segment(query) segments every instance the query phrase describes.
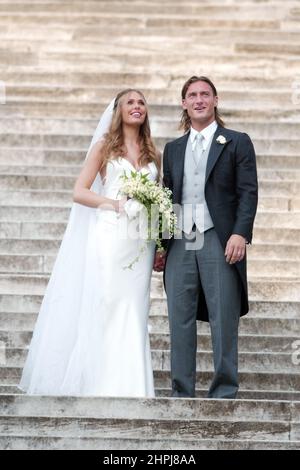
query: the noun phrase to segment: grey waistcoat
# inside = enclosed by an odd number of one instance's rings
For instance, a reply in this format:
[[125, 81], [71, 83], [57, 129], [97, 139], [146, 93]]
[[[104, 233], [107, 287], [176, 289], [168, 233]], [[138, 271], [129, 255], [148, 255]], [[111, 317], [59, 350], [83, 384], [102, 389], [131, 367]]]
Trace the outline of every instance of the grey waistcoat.
[[193, 154], [191, 139], [189, 137], [188, 140], [185, 155], [184, 172], [182, 194], [182, 205], [183, 212], [178, 219], [178, 226], [187, 234], [191, 233], [194, 222], [200, 233], [204, 232], [214, 226], [206, 203], [204, 190], [205, 186], [205, 180], [207, 161], [213, 137], [212, 136], [206, 149], [203, 153], [197, 167], [196, 165]]

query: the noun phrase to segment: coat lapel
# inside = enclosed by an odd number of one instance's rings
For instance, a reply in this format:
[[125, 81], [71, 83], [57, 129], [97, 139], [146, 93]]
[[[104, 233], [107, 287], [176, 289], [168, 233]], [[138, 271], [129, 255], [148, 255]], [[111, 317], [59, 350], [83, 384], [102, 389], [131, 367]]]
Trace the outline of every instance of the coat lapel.
[[178, 201], [180, 204], [181, 198], [183, 181], [184, 169], [185, 154], [187, 143], [190, 133], [189, 131], [188, 133], [183, 136], [177, 143], [176, 154], [174, 161], [175, 165], [174, 180], [174, 191], [176, 187], [176, 191], [178, 195]]
[[[207, 162], [206, 173], [205, 183], [206, 183], [218, 159], [226, 146], [232, 139], [227, 136], [227, 134], [226, 129], [220, 126], [218, 126], [213, 137], [210, 150], [209, 153]], [[225, 144], [221, 144], [216, 141], [216, 140], [219, 135], [223, 135], [226, 139], [226, 143]]]

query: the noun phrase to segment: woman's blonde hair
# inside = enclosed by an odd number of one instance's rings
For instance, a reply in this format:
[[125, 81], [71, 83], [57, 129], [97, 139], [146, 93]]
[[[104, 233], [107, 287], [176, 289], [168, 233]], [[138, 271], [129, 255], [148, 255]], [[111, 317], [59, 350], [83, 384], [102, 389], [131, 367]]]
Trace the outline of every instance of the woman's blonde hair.
[[126, 149], [124, 143], [124, 139], [122, 125], [122, 116], [121, 109], [123, 98], [131, 92], [137, 92], [142, 98], [146, 105], [146, 116], [144, 121], [140, 128], [139, 136], [140, 138], [140, 157], [138, 162], [140, 167], [146, 166], [147, 163], [154, 162], [159, 172], [160, 168], [159, 153], [156, 149], [151, 137], [150, 127], [148, 115], [148, 110], [145, 98], [142, 92], [136, 89], [130, 88], [122, 91], [116, 96], [114, 106], [112, 120], [109, 130], [104, 136], [104, 141], [101, 150], [102, 162], [100, 170], [104, 168], [109, 161], [120, 156], [126, 157]]

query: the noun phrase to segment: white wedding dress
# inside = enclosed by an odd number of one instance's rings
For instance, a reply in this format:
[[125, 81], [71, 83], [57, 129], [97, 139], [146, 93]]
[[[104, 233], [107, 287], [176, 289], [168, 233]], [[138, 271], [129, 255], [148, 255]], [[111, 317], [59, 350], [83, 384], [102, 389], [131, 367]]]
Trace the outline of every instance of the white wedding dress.
[[[51, 395], [154, 397], [153, 373], [148, 328], [148, 318], [150, 303], [150, 285], [155, 249], [155, 241], [148, 242], [140, 237], [120, 236], [120, 230], [128, 217], [126, 213], [122, 214], [102, 209], [95, 209], [92, 221], [88, 228], [88, 247], [80, 245], [80, 239], [74, 248], [79, 253], [74, 267], [71, 254], [59, 269], [54, 266], [56, 280], [49, 281], [39, 314], [19, 388], [30, 394]], [[128, 160], [121, 157], [108, 162], [102, 195], [116, 200], [122, 197], [119, 193], [121, 182], [120, 175], [129, 173], [135, 169]], [[139, 171], [149, 174], [150, 179], [156, 180], [158, 172], [154, 163], [150, 163]], [[141, 247], [147, 247], [130, 270], [126, 268], [138, 255]], [[72, 242], [66, 233], [62, 243], [66, 252]], [[81, 277], [81, 286], [76, 280], [77, 270]]]

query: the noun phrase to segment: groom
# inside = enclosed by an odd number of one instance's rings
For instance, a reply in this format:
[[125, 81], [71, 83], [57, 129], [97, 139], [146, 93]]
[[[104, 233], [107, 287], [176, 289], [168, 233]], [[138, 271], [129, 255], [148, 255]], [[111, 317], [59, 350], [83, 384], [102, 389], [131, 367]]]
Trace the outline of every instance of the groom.
[[248, 312], [247, 278], [246, 273], [246, 244], [251, 242], [253, 225], [257, 207], [257, 178], [255, 152], [251, 140], [247, 134], [227, 129], [219, 115], [217, 90], [209, 78], [192, 76], [182, 87], [182, 113], [181, 126], [185, 132], [184, 136], [166, 144], [163, 157], [164, 184], [173, 191], [173, 204], [180, 208], [178, 216], [181, 232], [168, 242], [164, 260], [157, 254], [154, 269], [160, 270], [165, 263], [164, 281], [167, 297], [171, 343], [171, 363], [172, 397], [194, 397], [196, 381], [197, 319], [209, 321], [212, 340], [214, 367], [214, 374], [208, 393], [209, 398], [235, 398], [238, 390], [238, 333], [239, 317]]

